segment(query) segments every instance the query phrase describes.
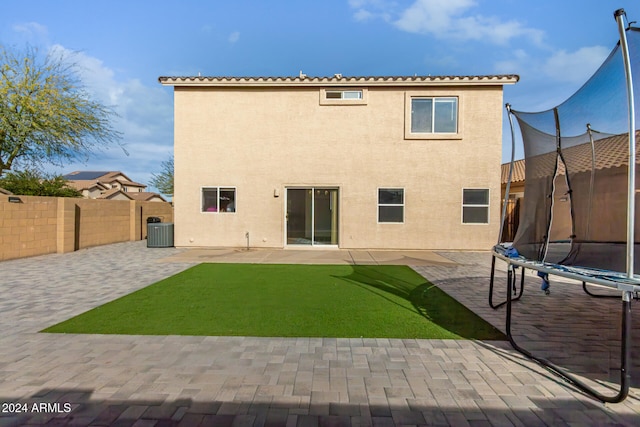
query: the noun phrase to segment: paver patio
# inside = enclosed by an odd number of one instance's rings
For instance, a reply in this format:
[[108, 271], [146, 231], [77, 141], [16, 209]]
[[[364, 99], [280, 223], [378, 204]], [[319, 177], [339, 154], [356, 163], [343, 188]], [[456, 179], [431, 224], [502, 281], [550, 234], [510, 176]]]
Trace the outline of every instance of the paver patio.
[[[487, 301], [490, 256], [486, 253], [433, 253], [429, 252], [184, 250], [172, 248], [146, 248], [143, 241], [97, 247], [72, 253], [0, 262], [0, 402], [27, 404], [27, 413], [0, 412], [0, 425], [206, 425], [273, 425], [277, 426], [358, 425], [640, 425], [640, 375], [638, 333], [634, 333], [632, 384], [630, 396], [623, 403], [604, 405], [586, 396], [512, 350], [507, 342], [372, 339], [66, 335], [37, 333], [41, 329], [147, 285], [200, 262], [319, 262], [406, 263], [503, 331], [505, 310], [491, 310]], [[514, 305], [514, 334], [520, 343], [584, 377], [597, 379], [605, 391], [618, 376], [615, 372], [619, 323], [619, 300], [590, 299], [577, 285], [552, 282], [552, 295], [544, 297], [535, 278], [529, 276], [522, 300]], [[497, 287], [503, 292], [505, 273], [498, 271]], [[40, 413], [33, 403], [45, 403]]]

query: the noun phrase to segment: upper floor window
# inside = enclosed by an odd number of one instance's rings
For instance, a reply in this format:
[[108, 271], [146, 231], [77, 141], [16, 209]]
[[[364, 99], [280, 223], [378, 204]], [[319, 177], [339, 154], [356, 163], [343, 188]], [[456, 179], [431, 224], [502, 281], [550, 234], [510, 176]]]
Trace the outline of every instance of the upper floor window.
[[202, 187], [202, 212], [235, 212], [236, 210], [235, 204], [236, 200], [236, 189], [228, 187]]
[[434, 90], [415, 90], [405, 92], [405, 108], [404, 135], [405, 139], [432, 140], [460, 140], [464, 139], [463, 97], [460, 91], [452, 90], [451, 92], [440, 89]]
[[455, 97], [413, 97], [411, 100], [411, 133], [456, 133], [458, 125], [458, 99]]
[[363, 99], [363, 94], [362, 90], [326, 90], [325, 94], [327, 99]]
[[329, 88], [327, 89], [320, 89], [320, 105], [367, 105], [367, 88], [355, 88], [341, 89]]

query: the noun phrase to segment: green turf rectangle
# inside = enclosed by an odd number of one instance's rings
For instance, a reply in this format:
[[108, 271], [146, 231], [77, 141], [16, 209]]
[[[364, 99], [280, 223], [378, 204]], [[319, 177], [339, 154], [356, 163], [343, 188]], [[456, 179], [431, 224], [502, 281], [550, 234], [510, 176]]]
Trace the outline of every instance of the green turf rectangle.
[[504, 340], [503, 334], [408, 267], [404, 266], [226, 264], [200, 264], [185, 271], [49, 328], [42, 332], [70, 333], [157, 335], [259, 336], [268, 337], [349, 337]]

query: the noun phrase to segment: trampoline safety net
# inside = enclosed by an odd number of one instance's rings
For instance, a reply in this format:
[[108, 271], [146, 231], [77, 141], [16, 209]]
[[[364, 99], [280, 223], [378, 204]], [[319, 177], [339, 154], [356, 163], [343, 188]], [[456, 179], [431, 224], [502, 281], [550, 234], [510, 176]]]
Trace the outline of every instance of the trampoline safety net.
[[[564, 265], [573, 265], [622, 272], [626, 270], [627, 237], [629, 138], [629, 114], [625, 68], [622, 49], [619, 42], [604, 62], [590, 79], [574, 94], [555, 108], [535, 113], [510, 110], [517, 120], [523, 139], [525, 158], [525, 195], [518, 228], [513, 245], [521, 255], [529, 259]], [[640, 28], [628, 27], [626, 31], [632, 78], [635, 84], [634, 98], [640, 100]], [[640, 221], [635, 220], [634, 271], [640, 271]], [[635, 130], [635, 141], [640, 140], [640, 132]], [[636, 197], [636, 212], [640, 211]], [[640, 189], [640, 182], [636, 179], [636, 186]], [[640, 122], [636, 111], [636, 123]]]

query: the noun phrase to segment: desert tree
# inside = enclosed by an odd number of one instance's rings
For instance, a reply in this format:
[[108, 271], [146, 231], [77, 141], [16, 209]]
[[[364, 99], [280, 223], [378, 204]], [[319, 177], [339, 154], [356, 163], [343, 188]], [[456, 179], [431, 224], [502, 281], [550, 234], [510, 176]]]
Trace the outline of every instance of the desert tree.
[[172, 155], [168, 160], [161, 162], [161, 172], [152, 175], [150, 182], [150, 184], [158, 189], [161, 193], [169, 196], [173, 196], [174, 188], [174, 158]]
[[87, 157], [93, 150], [115, 142], [119, 144], [120, 134], [112, 127], [111, 120], [116, 115], [112, 109], [93, 99], [82, 83], [79, 65], [73, 62], [59, 50], [52, 50], [46, 55], [39, 54], [38, 49], [28, 46], [23, 51], [0, 45], [0, 176], [15, 165], [38, 168], [47, 163], [62, 167], [65, 162]]
[[17, 195], [45, 196], [60, 197], [82, 197], [82, 193], [69, 185], [69, 182], [60, 175], [42, 172], [35, 169], [28, 168], [20, 171], [10, 171], [5, 173], [0, 179], [0, 187]]

